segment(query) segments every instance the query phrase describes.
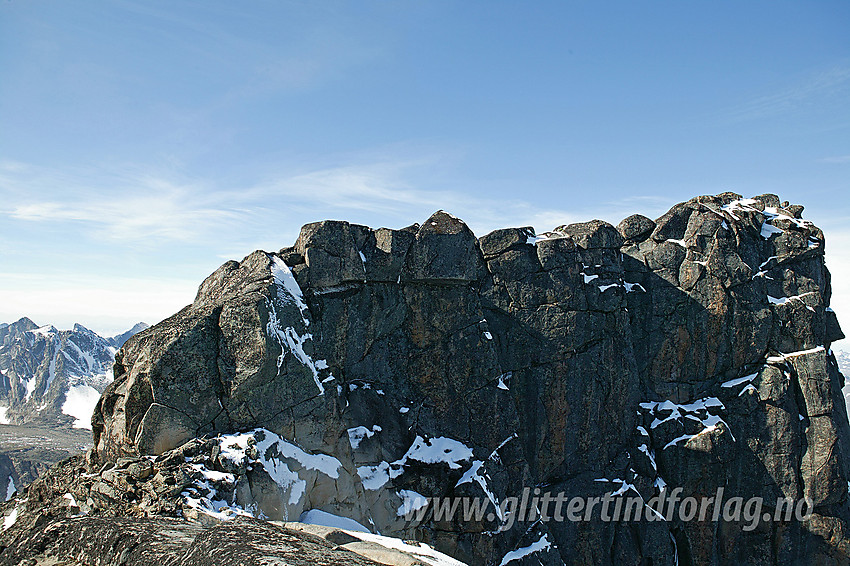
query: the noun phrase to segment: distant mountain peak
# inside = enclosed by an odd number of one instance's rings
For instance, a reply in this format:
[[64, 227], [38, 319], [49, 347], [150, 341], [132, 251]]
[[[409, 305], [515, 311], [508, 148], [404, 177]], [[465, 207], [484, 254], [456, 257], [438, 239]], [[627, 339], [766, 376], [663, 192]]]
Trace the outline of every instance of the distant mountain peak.
[[72, 330], [59, 330], [51, 324], [39, 326], [26, 316], [13, 323], [0, 326], [0, 369], [0, 407], [3, 411], [0, 422], [56, 424], [65, 425], [70, 424], [77, 428], [88, 428], [92, 411], [102, 392], [112, 379], [112, 367], [115, 352], [131, 337], [150, 326], [143, 322], [138, 323], [125, 333], [111, 338], [103, 337], [79, 323], [74, 324]]
[[94, 333], [94, 332], [81, 324], [77, 323], [75, 323], [73, 327], [73, 331], [75, 332], [88, 333]]
[[144, 322], [138, 322], [129, 330], [123, 333], [109, 339], [115, 348], [119, 348], [123, 346], [126, 341], [136, 334], [150, 327], [150, 325]]
[[37, 324], [27, 317], [23, 317], [18, 320], [8, 325], [9, 329], [14, 331], [23, 332], [40, 328]]
[[130, 331], [133, 332], [137, 333], [142, 331], [150, 327], [150, 325], [144, 322], [138, 322], [132, 327]]

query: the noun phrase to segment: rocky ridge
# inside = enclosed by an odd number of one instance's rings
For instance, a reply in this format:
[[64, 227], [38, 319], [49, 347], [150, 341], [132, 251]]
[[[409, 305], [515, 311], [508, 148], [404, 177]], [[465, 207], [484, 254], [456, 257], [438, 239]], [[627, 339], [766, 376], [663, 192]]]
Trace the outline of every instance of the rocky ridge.
[[[829, 346], [844, 337], [829, 306], [830, 279], [823, 262], [823, 232], [802, 217], [802, 208], [766, 194], [750, 199], [727, 193], [683, 202], [655, 221], [635, 214], [615, 227], [600, 221], [568, 225], [538, 236], [531, 227], [502, 229], [477, 239], [461, 220], [441, 211], [421, 225], [393, 231], [331, 221], [305, 225], [295, 245], [275, 253], [255, 252], [240, 262], [228, 262], [204, 281], [192, 306], [129, 340], [115, 358], [115, 380], [103, 394], [92, 419], [95, 446], [86, 458], [66, 462], [2, 507], [7, 523], [0, 545], [25, 557], [31, 530], [40, 524], [71, 532], [67, 516], [82, 524], [103, 515], [188, 518], [194, 524], [259, 517], [284, 523], [321, 511], [393, 537], [421, 540], [468, 564], [534, 563], [555, 564], [847, 564], [849, 427], [841, 392], [843, 379]], [[645, 501], [677, 486], [685, 496], [712, 497], [721, 486], [729, 497], [811, 499], [815, 512], [803, 521], [764, 522], [751, 530], [736, 521], [605, 521], [508, 523], [496, 514], [476, 521], [411, 519], [403, 513], [423, 497], [480, 497], [497, 504], [529, 487], [579, 497], [638, 494]]]

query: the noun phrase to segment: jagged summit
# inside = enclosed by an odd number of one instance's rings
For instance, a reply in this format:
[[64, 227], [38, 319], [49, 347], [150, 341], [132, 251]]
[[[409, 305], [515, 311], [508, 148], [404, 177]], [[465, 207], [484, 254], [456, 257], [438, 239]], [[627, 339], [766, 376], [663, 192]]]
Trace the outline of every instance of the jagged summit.
[[23, 317], [11, 324], [6, 324], [4, 328], [8, 328], [13, 327], [19, 331], [23, 332], [24, 331], [34, 330], [40, 327], [27, 317]]
[[4, 409], [2, 423], [33, 424], [90, 428], [90, 417], [95, 404], [108, 383], [112, 381], [112, 367], [115, 351], [130, 336], [146, 325], [142, 323], [116, 338], [104, 338], [77, 322], [71, 330], [59, 330], [53, 325], [39, 326], [26, 316], [17, 321], [0, 329], [0, 407]]
[[[802, 208], [766, 194], [750, 199], [726, 193], [682, 202], [656, 220], [633, 214], [616, 227], [598, 220], [561, 226], [540, 234], [530, 227], [505, 228], [477, 238], [462, 221], [440, 210], [422, 224], [394, 231], [329, 220], [305, 225], [294, 244], [275, 253], [259, 251], [223, 265], [200, 285], [194, 304], [127, 341], [116, 357], [115, 380], [102, 395], [93, 417], [94, 450], [57, 472], [81, 476], [67, 490], [80, 504], [72, 512], [181, 516], [199, 521], [224, 520], [250, 515], [285, 521], [322, 511], [398, 538], [423, 540], [469, 564], [499, 564], [517, 555], [530, 564], [703, 564], [847, 562], [849, 424], [840, 391], [843, 380], [829, 346], [844, 337], [830, 308], [830, 276], [823, 263], [824, 233], [802, 217]], [[749, 530], [737, 522], [607, 521], [507, 523], [498, 514], [471, 521], [408, 520], [402, 513], [425, 497], [478, 497], [495, 504], [536, 488], [571, 498], [638, 495], [646, 503], [666, 489], [683, 488], [682, 496], [712, 496], [722, 486], [727, 497], [812, 499], [815, 513], [803, 524], [792, 522]], [[42, 506], [22, 502], [19, 521], [0, 541], [25, 536]], [[63, 495], [42, 486], [45, 501]]]
[[144, 322], [138, 322], [129, 330], [113, 337], [109, 339], [115, 348], [120, 348], [129, 338], [150, 327], [150, 325]]

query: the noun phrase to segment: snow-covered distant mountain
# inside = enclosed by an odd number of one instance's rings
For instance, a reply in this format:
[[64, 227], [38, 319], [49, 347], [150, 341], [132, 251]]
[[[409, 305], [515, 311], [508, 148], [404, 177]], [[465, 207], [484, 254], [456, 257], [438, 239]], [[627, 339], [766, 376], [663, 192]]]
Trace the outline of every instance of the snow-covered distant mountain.
[[834, 354], [839, 367], [839, 369], [845, 378], [845, 385], [842, 391], [845, 400], [845, 404], [847, 408], [848, 414], [850, 414], [850, 353], [842, 350], [837, 350], [833, 349], [833, 354]]
[[839, 368], [844, 375], [846, 379], [850, 381], [850, 353], [840, 350], [834, 350], [833, 352], [835, 355]]
[[75, 324], [72, 330], [58, 330], [51, 325], [39, 326], [26, 317], [0, 328], [0, 424], [21, 424], [68, 425], [78, 428], [90, 428], [91, 413], [102, 392], [113, 379], [112, 366], [117, 349], [130, 337], [149, 326], [140, 322], [129, 331], [112, 338], [105, 338], [79, 324]]
[[148, 324], [143, 322], [139, 322], [133, 326], [130, 330], [118, 335], [111, 338], [112, 345], [116, 348], [120, 348], [127, 340], [136, 334], [150, 327]]

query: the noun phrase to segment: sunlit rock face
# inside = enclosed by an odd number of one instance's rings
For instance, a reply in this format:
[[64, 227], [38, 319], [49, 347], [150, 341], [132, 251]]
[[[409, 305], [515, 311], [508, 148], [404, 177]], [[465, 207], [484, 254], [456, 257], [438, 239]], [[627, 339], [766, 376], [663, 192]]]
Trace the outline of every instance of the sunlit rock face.
[[[527, 564], [751, 564], [846, 563], [850, 434], [841, 388], [844, 383], [829, 345], [843, 336], [831, 309], [822, 231], [801, 217], [802, 209], [766, 194], [749, 200], [728, 192], [678, 204], [656, 221], [634, 214], [615, 227], [600, 221], [568, 225], [538, 235], [531, 227], [505, 228], [477, 238], [461, 220], [439, 210], [422, 224], [391, 231], [330, 220], [305, 226], [293, 247], [228, 262], [204, 281], [192, 306], [129, 340], [116, 357], [115, 378], [95, 409], [93, 465], [150, 455], [159, 468], [182, 466], [185, 482], [172, 496], [184, 516], [225, 519], [244, 514], [293, 521], [314, 510], [330, 513], [385, 535], [422, 540], [469, 564], [498, 564], [513, 557]], [[804, 522], [765, 523], [752, 530], [734, 521], [643, 520], [629, 523], [601, 521], [598, 510], [589, 521], [509, 521], [497, 513], [473, 520], [405, 517], [422, 497], [478, 497], [498, 505], [530, 488], [570, 497], [639, 496], [648, 503], [663, 490], [682, 488], [681, 497], [712, 497], [721, 486], [727, 497], [812, 499], [816, 512]], [[203, 450], [175, 458], [182, 444], [204, 436]]]

